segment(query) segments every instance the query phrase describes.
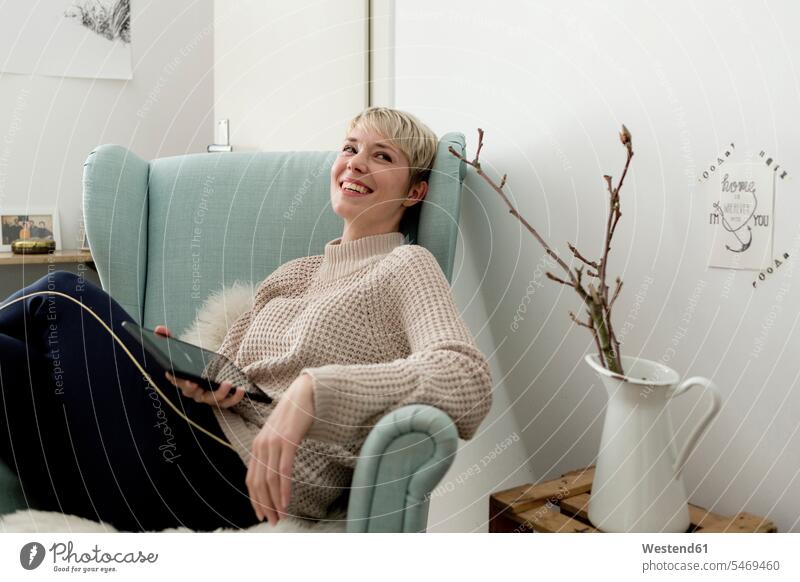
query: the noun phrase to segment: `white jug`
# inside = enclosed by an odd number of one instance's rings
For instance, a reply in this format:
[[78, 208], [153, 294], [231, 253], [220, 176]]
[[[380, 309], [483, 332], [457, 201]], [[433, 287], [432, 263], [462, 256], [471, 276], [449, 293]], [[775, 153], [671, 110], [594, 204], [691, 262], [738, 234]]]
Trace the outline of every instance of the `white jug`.
[[[588, 518], [596, 528], [608, 532], [686, 532], [690, 525], [687, 496], [681, 477], [683, 467], [701, 435], [719, 411], [721, 401], [715, 386], [710, 380], [700, 377], [692, 377], [679, 384], [679, 375], [667, 366], [644, 359], [622, 356], [624, 378], [603, 367], [597, 354], [586, 355], [586, 361], [595, 371], [605, 386], [609, 398], [588, 508]], [[679, 453], [676, 448], [675, 437], [667, 406], [672, 398], [688, 391], [695, 386], [703, 388], [711, 397], [711, 404]]]

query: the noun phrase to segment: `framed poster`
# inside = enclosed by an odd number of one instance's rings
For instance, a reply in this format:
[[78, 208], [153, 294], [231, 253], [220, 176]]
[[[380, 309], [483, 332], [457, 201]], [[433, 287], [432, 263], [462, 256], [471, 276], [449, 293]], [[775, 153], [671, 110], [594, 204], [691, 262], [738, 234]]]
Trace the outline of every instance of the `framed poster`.
[[48, 0], [40, 3], [27, 0], [6, 0], [2, 5], [2, 16], [0, 20], [0, 71], [10, 73], [92, 78], [132, 79], [130, 0]]
[[732, 159], [714, 169], [715, 173], [707, 182], [710, 209], [709, 224], [711, 231], [711, 246], [708, 267], [760, 271], [771, 264], [773, 251], [774, 202], [776, 183], [776, 171], [761, 160], [736, 161]]

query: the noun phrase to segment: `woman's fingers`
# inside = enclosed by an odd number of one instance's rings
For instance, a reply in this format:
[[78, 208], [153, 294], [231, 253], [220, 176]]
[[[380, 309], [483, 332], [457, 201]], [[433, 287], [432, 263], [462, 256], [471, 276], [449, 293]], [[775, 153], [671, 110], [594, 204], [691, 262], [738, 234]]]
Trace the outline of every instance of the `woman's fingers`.
[[254, 510], [258, 519], [262, 521], [266, 517], [270, 524], [274, 525], [280, 520], [277, 512], [279, 497], [273, 497], [272, 491], [275, 487], [273, 474], [277, 468], [280, 454], [280, 444], [261, 433], [254, 441], [251, 458], [246, 478], [246, 482]]
[[155, 327], [154, 332], [160, 335], [168, 337], [172, 337], [172, 335], [170, 331], [166, 326], [162, 325], [159, 325]]
[[198, 384], [189, 380], [174, 377], [169, 372], [165, 372], [165, 377], [178, 388], [180, 388], [184, 396], [190, 398], [199, 403], [203, 403], [211, 405], [217, 405], [223, 408], [228, 408], [236, 404], [242, 400], [244, 396], [244, 390], [238, 389], [229, 382], [225, 382], [221, 383], [218, 389], [213, 391], [202, 390]]
[[272, 440], [269, 444], [269, 456], [267, 459], [265, 471], [266, 479], [262, 493], [262, 498], [267, 508], [267, 516], [271, 524], [274, 525], [281, 519], [278, 513], [278, 502], [280, 499], [280, 495], [275, 496], [276, 491], [280, 491], [280, 476], [278, 473], [278, 464], [281, 453], [281, 444], [276, 440]]
[[166, 378], [174, 385], [184, 391], [184, 395], [190, 397], [199, 388], [196, 383], [190, 381], [182, 378], [178, 378], [174, 376], [169, 372], [165, 372]]
[[264, 515], [260, 508], [260, 504], [258, 502], [258, 498], [255, 487], [255, 477], [258, 464], [258, 460], [255, 454], [252, 454], [248, 466], [248, 470], [246, 476], [246, 483], [251, 504], [259, 521], [263, 521]]
[[191, 387], [189, 382], [183, 379], [174, 377], [170, 372], [165, 372], [165, 376], [173, 385], [182, 390], [186, 389], [190, 389]]
[[231, 396], [228, 397], [225, 402], [220, 404], [221, 407], [226, 408], [236, 405], [244, 399], [245, 393], [244, 389], [235, 389], [235, 391], [231, 392]]
[[291, 492], [293, 461], [297, 447], [292, 443], [286, 442], [282, 448], [281, 457], [279, 462], [280, 478], [280, 496], [275, 499], [279, 502], [279, 509], [285, 513], [288, 506]]
[[269, 497], [266, 479], [267, 473], [267, 465], [268, 459], [258, 454], [254, 459], [252, 486], [252, 494], [259, 517], [262, 521], [265, 517], [272, 525], [276, 522], [270, 508]]
[[227, 408], [241, 401], [244, 395], [244, 390], [239, 390], [227, 381], [220, 384], [220, 386], [216, 391], [212, 392], [212, 402], [218, 405], [222, 408]]
[[267, 507], [267, 514], [270, 521], [274, 526], [279, 520], [278, 510], [280, 497], [280, 485], [279, 462], [281, 451], [281, 443], [276, 439], [272, 439], [269, 445], [269, 457], [267, 461], [266, 474], [266, 481], [263, 493]]
[[165, 372], [165, 375], [170, 382], [181, 390], [182, 394], [186, 397], [194, 400], [200, 403], [204, 402], [204, 391], [195, 383], [188, 380], [172, 376], [169, 372]]
[[188, 380], [182, 378], [178, 378], [174, 376], [169, 372], [165, 372], [165, 377], [173, 384], [177, 387], [182, 388], [189, 388], [197, 385], [192, 382]]

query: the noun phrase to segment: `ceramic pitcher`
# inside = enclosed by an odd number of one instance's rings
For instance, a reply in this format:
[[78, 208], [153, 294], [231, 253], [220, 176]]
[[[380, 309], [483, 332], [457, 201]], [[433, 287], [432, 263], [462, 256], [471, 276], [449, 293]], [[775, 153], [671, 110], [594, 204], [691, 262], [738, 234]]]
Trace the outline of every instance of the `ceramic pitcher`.
[[[692, 377], [680, 383], [678, 374], [667, 366], [644, 359], [622, 356], [624, 378], [603, 367], [596, 354], [589, 354], [585, 359], [602, 381], [608, 393], [608, 402], [587, 515], [595, 527], [605, 532], [686, 532], [690, 524], [687, 496], [681, 476], [683, 467], [699, 438], [719, 411], [720, 397], [714, 384], [706, 378]], [[703, 389], [709, 395], [710, 405], [681, 450], [677, 451], [668, 405], [671, 399], [695, 387]]]

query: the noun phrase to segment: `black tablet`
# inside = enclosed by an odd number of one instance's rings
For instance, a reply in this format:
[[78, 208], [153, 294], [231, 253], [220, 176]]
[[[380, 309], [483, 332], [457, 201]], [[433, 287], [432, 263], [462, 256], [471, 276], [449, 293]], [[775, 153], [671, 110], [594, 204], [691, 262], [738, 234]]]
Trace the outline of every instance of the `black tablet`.
[[165, 371], [169, 371], [173, 376], [186, 379], [196, 383], [204, 390], [216, 390], [222, 382], [228, 381], [234, 386], [246, 390], [245, 398], [269, 404], [274, 400], [254, 384], [227, 358], [220, 354], [171, 337], [163, 336], [129, 321], [125, 321], [121, 325]]

